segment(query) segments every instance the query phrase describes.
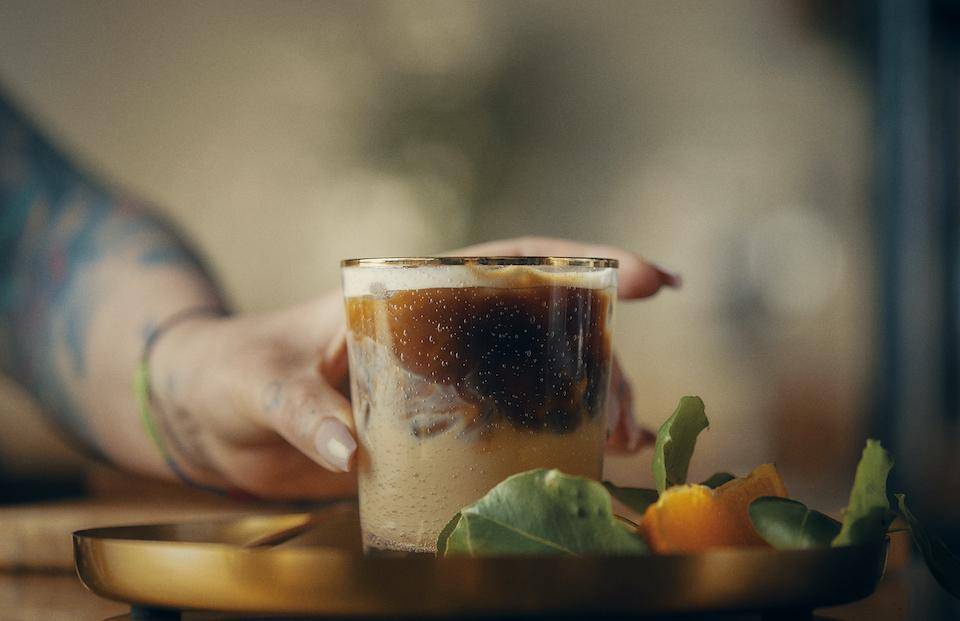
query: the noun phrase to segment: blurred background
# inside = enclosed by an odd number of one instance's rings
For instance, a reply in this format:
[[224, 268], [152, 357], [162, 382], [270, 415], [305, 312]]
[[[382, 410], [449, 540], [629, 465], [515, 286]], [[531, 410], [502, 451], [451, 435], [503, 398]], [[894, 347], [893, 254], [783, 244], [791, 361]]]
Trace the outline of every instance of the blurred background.
[[[61, 2], [0, 2], [0, 87], [75, 156], [113, 182], [153, 202], [197, 241], [240, 311], [281, 307], [337, 286], [341, 257], [435, 253], [477, 241], [528, 234], [570, 237], [628, 247], [683, 274], [685, 288], [618, 309], [617, 343], [634, 385], [638, 418], [655, 429], [685, 393], [703, 396], [713, 425], [698, 447], [694, 476], [725, 469], [744, 474], [762, 461], [777, 461], [794, 496], [833, 510], [842, 508], [865, 437], [880, 437], [898, 457], [896, 488], [908, 490], [918, 511], [956, 538], [960, 527], [960, 408], [958, 404], [960, 275], [958, 252], [958, 3], [949, 1], [613, 2]], [[87, 466], [44, 427], [28, 401], [8, 380], [0, 396], [0, 472], [8, 478], [75, 476]], [[621, 483], [649, 483], [649, 451], [636, 458], [610, 458], [607, 476]]]

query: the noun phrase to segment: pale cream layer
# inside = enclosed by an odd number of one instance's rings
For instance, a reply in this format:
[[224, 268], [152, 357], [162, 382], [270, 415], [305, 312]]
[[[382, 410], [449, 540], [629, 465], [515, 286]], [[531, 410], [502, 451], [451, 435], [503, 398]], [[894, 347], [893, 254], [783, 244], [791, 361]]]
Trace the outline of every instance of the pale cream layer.
[[458, 435], [454, 430], [425, 438], [414, 437], [394, 412], [384, 409], [372, 412], [365, 433], [361, 434], [358, 463], [361, 521], [367, 543], [381, 547], [418, 552], [434, 552], [439, 531], [457, 511], [477, 500], [498, 483], [512, 474], [539, 467], [557, 468], [564, 472], [600, 480], [602, 473], [602, 454], [606, 431], [604, 416], [586, 422], [571, 433], [560, 435], [548, 432], [520, 431], [504, 420], [485, 437]]

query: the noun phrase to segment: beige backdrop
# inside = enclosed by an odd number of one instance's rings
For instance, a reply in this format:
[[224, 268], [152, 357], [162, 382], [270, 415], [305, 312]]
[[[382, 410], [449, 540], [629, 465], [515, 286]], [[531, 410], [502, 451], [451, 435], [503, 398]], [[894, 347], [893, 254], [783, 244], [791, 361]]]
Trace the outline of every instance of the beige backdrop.
[[[530, 233], [571, 236], [628, 246], [683, 273], [685, 288], [621, 310], [616, 331], [626, 367], [635, 379], [638, 416], [653, 426], [669, 414], [681, 394], [703, 395], [713, 423], [693, 468], [699, 475], [721, 467], [743, 472], [762, 460], [778, 459], [790, 474], [850, 468], [850, 457], [862, 442], [858, 427], [872, 355], [869, 346], [872, 310], [867, 183], [869, 113], [863, 73], [840, 41], [828, 37], [802, 3], [712, 2], [583, 3], [63, 2], [0, 2], [0, 81], [65, 145], [104, 175], [151, 200], [198, 241], [240, 310], [281, 306], [337, 286], [337, 260], [349, 256], [429, 253], [484, 239]], [[15, 431], [28, 416], [22, 403], [4, 398], [0, 454], [18, 470], [45, 469], [57, 451]], [[647, 479], [646, 457], [609, 462], [610, 475], [621, 480]]]

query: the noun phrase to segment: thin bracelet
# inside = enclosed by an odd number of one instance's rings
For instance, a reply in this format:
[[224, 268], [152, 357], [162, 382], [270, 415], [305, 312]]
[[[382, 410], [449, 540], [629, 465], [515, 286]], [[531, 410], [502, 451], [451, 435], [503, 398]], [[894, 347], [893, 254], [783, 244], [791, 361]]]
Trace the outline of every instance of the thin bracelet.
[[134, 378], [133, 390], [138, 403], [142, 422], [148, 436], [157, 448], [168, 467], [182, 483], [190, 487], [216, 494], [235, 498], [250, 499], [252, 496], [238, 489], [224, 489], [199, 483], [190, 478], [176, 462], [173, 458], [162, 435], [155, 425], [151, 405], [153, 396], [151, 388], [149, 362], [150, 356], [157, 340], [166, 332], [183, 321], [197, 316], [222, 315], [223, 311], [219, 308], [206, 306], [188, 308], [180, 311], [165, 320], [148, 335]]

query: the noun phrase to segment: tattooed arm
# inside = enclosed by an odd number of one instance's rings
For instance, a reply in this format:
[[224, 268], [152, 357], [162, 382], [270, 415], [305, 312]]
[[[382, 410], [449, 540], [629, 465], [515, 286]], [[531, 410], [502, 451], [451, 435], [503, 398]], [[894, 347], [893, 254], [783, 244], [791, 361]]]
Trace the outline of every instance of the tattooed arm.
[[[356, 481], [349, 473], [356, 448], [349, 402], [340, 389], [347, 376], [341, 298], [337, 290], [300, 306], [258, 315], [195, 315], [171, 325], [167, 323], [186, 309], [201, 307], [224, 310], [222, 297], [196, 257], [170, 226], [140, 203], [94, 180], [43, 138], [0, 94], [0, 366], [36, 397], [52, 420], [74, 439], [122, 467], [169, 478], [175, 473], [144, 430], [130, 385], [149, 336], [161, 325], [149, 360], [154, 419], [177, 470], [202, 486], [236, 487], [269, 499], [338, 496], [352, 493]], [[487, 244], [462, 251], [473, 254], [612, 256], [620, 259], [620, 297], [643, 298], [676, 281], [667, 273], [620, 249], [557, 240], [525, 238]], [[634, 450], [648, 440], [633, 423], [628, 386], [617, 372], [611, 408], [611, 445]]]
[[[93, 452], [128, 469], [169, 478], [171, 470], [143, 428], [132, 387], [134, 374], [151, 331], [185, 309], [206, 308], [223, 313], [223, 298], [195, 255], [169, 225], [139, 202], [96, 181], [47, 141], [11, 103], [0, 96], [0, 367], [30, 392], [53, 422], [71, 438]], [[353, 448], [348, 402], [317, 371], [318, 352], [335, 336], [342, 311], [335, 294], [298, 309], [257, 317], [192, 316], [159, 335], [150, 360], [155, 422], [178, 468], [199, 484], [240, 488], [269, 497], [323, 496], [350, 493], [351, 478], [332, 473], [348, 471]], [[329, 439], [320, 449], [298, 437], [325, 420]], [[295, 437], [303, 450], [295, 450], [282, 436]]]
[[197, 259], [165, 223], [135, 201], [92, 180], [44, 139], [8, 101], [0, 97], [0, 320], [4, 369], [30, 391], [60, 428], [94, 452], [142, 472], [163, 472], [163, 463], [142, 432], [130, 388], [133, 370], [142, 352], [145, 337], [157, 322], [185, 307], [198, 306], [223, 309], [223, 301]]

